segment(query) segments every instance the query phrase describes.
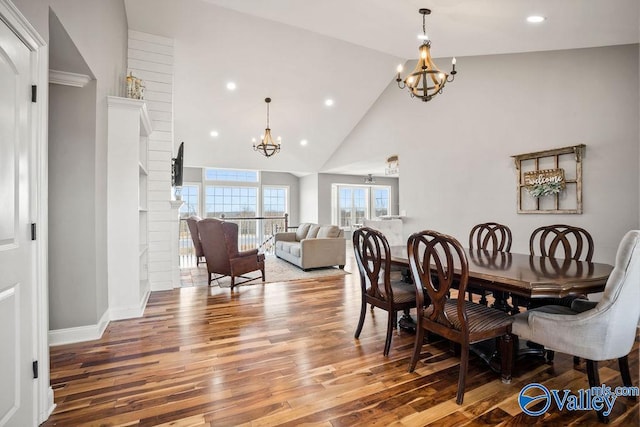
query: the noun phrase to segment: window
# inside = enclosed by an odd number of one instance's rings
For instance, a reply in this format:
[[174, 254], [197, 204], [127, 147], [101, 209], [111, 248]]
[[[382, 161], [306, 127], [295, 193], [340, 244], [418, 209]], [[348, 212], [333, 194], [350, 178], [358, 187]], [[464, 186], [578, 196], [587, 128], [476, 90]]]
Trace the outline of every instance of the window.
[[218, 169], [214, 169], [206, 168], [204, 174], [205, 172], [205, 181], [223, 181], [248, 182], [257, 183], [259, 180], [257, 171], [236, 170]]
[[369, 219], [391, 214], [390, 209], [391, 188], [384, 186], [355, 186], [341, 185], [333, 184], [333, 196], [332, 200], [334, 217], [333, 221], [343, 228], [347, 228], [364, 223], [364, 219]]
[[263, 216], [277, 216], [281, 217], [288, 212], [287, 187], [279, 187], [263, 186], [263, 199], [262, 212]]
[[181, 218], [187, 218], [193, 215], [199, 215], [200, 210], [199, 205], [199, 186], [194, 184], [188, 184], [182, 186], [182, 196], [183, 204], [180, 208], [179, 212]]
[[390, 214], [389, 208], [390, 192], [389, 188], [380, 188], [372, 187], [373, 195], [373, 207], [374, 217], [379, 217]]
[[363, 187], [348, 187], [340, 186], [338, 192], [338, 224], [342, 227], [350, 227], [356, 224], [362, 224], [363, 220], [368, 217], [367, 204], [368, 189]]
[[205, 215], [208, 217], [214, 217], [218, 218], [222, 215], [229, 217], [255, 217], [258, 211], [257, 200], [257, 187], [243, 187], [223, 186], [207, 185], [205, 197]]

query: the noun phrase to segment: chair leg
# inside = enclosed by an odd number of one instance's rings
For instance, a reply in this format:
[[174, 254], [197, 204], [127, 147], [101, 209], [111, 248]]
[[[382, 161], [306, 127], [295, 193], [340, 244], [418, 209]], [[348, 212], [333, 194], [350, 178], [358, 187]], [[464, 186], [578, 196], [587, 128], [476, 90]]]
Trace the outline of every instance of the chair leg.
[[466, 376], [468, 367], [469, 353], [469, 346], [466, 342], [465, 344], [461, 344], [460, 367], [457, 396], [456, 398], [456, 402], [458, 405], [462, 405], [464, 397], [465, 389]]
[[[597, 361], [593, 361], [588, 359], [586, 361], [587, 365], [587, 369], [588, 379], [590, 387], [601, 387], [599, 376]], [[599, 421], [603, 423], [608, 423], [609, 421], [608, 416], [604, 416], [602, 408], [601, 410], [597, 411]]]
[[387, 331], [386, 334], [385, 345], [383, 353], [384, 356], [388, 356], [390, 349], [395, 320], [396, 320], [396, 312], [393, 310], [389, 310], [388, 313]]
[[354, 338], [358, 339], [363, 327], [364, 322], [366, 314], [366, 305], [367, 305], [365, 300], [363, 296], [361, 307], [360, 316], [359, 320], [355, 334]]
[[499, 338], [500, 349], [501, 357], [501, 379], [504, 384], [510, 384], [512, 375], [513, 355], [514, 354], [513, 349], [515, 341], [510, 333]]
[[409, 369], [409, 373], [414, 371], [422, 349], [425, 333], [425, 329], [419, 324], [420, 320], [418, 318], [416, 328], [416, 333], [414, 346], [414, 350], [410, 364]]
[[[628, 356], [623, 356], [618, 359], [619, 367], [622, 379], [623, 385], [627, 387], [631, 387], [633, 386], [630, 373], [628, 361]], [[634, 395], [633, 400], [636, 400]]]
[[264, 266], [261, 270], [262, 280], [264, 283], [265, 279], [265, 270]]
[[229, 277], [231, 278], [230, 287], [232, 289], [234, 288], [235, 282], [235, 276], [233, 274]]

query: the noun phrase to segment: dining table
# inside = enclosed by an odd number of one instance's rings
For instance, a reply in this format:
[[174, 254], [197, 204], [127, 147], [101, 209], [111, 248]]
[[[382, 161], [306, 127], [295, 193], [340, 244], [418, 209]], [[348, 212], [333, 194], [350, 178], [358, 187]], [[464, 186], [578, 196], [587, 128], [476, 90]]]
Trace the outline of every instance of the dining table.
[[[579, 296], [602, 292], [613, 267], [608, 264], [583, 261], [571, 259], [563, 259], [508, 252], [491, 251], [480, 249], [464, 249], [469, 269], [469, 283], [475, 288], [493, 292], [496, 298], [495, 307], [514, 314], [518, 312], [518, 307], [509, 306], [506, 300], [510, 296], [522, 301], [533, 300], [537, 298], [561, 298], [572, 295]], [[394, 265], [410, 268], [406, 246], [391, 246], [391, 261]], [[459, 267], [454, 270], [454, 274], [459, 272]]]
[[[480, 249], [464, 249], [468, 264], [468, 284], [477, 289], [492, 292], [494, 297], [493, 307], [517, 315], [520, 306], [528, 307], [528, 303], [538, 298], [562, 298], [568, 296], [582, 296], [603, 291], [613, 266], [607, 264], [568, 259], [555, 258], [508, 252], [492, 251]], [[489, 340], [472, 346], [472, 350], [487, 363], [492, 370], [499, 372], [499, 365], [493, 341]], [[403, 277], [405, 281], [412, 281], [407, 246], [391, 246], [391, 263], [409, 270]], [[516, 350], [517, 355], [533, 354], [542, 356], [546, 354], [543, 348], [531, 343], [520, 343], [523, 347]], [[399, 327], [405, 330], [414, 331], [416, 326], [409, 313], [405, 313], [399, 321]], [[459, 274], [459, 266], [455, 266], [453, 274]], [[507, 301], [511, 298], [512, 304]]]

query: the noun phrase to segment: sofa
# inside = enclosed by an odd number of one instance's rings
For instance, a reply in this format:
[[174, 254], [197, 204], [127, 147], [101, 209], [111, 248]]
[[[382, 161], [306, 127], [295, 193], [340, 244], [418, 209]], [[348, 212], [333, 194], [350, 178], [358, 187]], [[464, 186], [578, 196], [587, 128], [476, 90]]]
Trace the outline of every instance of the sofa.
[[314, 268], [334, 266], [344, 268], [346, 256], [346, 243], [343, 230], [334, 225], [320, 225], [308, 223], [301, 223], [295, 232], [281, 232], [275, 234], [275, 255], [299, 267], [305, 271]]

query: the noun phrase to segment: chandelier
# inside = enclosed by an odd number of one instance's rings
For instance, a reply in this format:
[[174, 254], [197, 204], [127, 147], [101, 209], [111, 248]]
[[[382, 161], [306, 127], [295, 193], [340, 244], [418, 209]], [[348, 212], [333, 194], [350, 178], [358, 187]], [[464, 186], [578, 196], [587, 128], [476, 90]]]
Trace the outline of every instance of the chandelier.
[[269, 105], [271, 101], [271, 98], [267, 97], [265, 101], [267, 105], [267, 124], [264, 135], [261, 136], [261, 140], [260, 144], [256, 145], [256, 139], [254, 138], [252, 139], [253, 145], [253, 149], [266, 157], [270, 157], [275, 154], [279, 152], [281, 147], [281, 139], [279, 136], [276, 144], [271, 135], [271, 130], [269, 126]]
[[399, 160], [398, 155], [393, 155], [389, 157], [386, 159], [387, 166], [385, 169], [385, 175], [395, 175], [399, 174]]
[[455, 56], [452, 60], [452, 70], [449, 75], [439, 70], [433, 62], [430, 51], [431, 43], [426, 33], [425, 18], [431, 13], [430, 9], [423, 8], [418, 10], [423, 17], [423, 35], [419, 37], [424, 41], [419, 48], [420, 55], [416, 68], [403, 80], [401, 79], [402, 65], [398, 65], [396, 82], [401, 89], [407, 88], [412, 97], [417, 97], [426, 102], [430, 100], [438, 94], [442, 92], [446, 82], [453, 82], [456, 72], [455, 68], [456, 62]]
[[369, 174], [365, 177], [364, 178], [364, 183], [369, 184], [375, 184], [376, 182], [375, 178], [371, 175], [373, 174]]

